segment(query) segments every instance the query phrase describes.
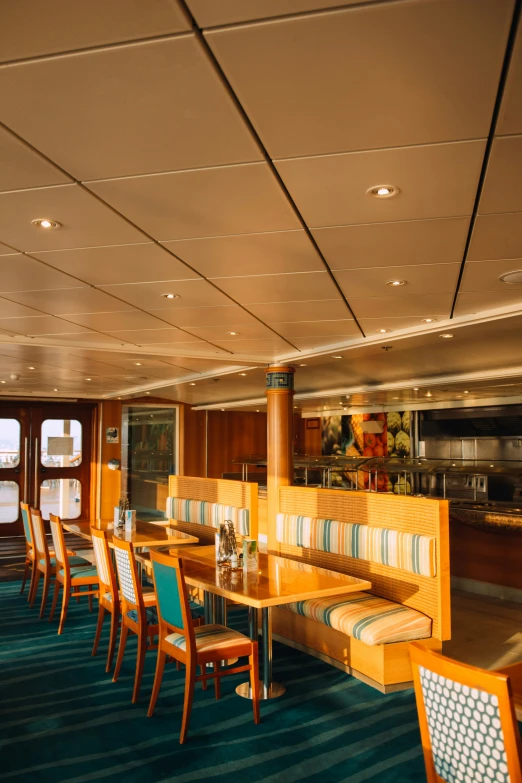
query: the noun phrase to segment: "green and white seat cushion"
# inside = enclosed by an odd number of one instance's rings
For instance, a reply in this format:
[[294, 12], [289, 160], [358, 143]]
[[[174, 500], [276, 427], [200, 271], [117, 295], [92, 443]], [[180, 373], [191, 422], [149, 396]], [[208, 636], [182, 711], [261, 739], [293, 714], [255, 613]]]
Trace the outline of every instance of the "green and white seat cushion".
[[436, 774], [449, 783], [471, 782], [476, 783], [509, 783], [510, 777], [508, 772], [506, 752], [501, 726], [497, 696], [471, 688], [437, 674], [421, 666], [419, 672]]
[[[92, 564], [86, 559], [79, 556], [73, 555], [68, 557], [68, 561], [71, 567], [76, 566], [86, 566], [90, 567]], [[50, 562], [51, 566], [55, 567], [57, 562], [55, 557], [51, 557]], [[45, 559], [41, 558], [39, 562], [43, 565], [45, 564]]]
[[226, 520], [232, 520], [235, 529], [240, 535], [249, 536], [250, 530], [249, 509], [198, 500], [168, 497], [166, 507], [167, 518], [189, 523], [198, 524], [218, 528], [220, 523]]
[[[71, 567], [70, 572], [72, 578], [77, 577], [92, 577], [97, 579], [97, 568], [89, 565], [90, 567], [79, 566], [75, 566]], [[64, 571], [63, 569], [59, 571], [60, 576], [64, 576]]]
[[[229, 646], [233, 644], [238, 644], [245, 643], [245, 645], [250, 646], [251, 642], [249, 638], [239, 632], [225, 626], [214, 624], [210, 624], [194, 628], [197, 653]], [[164, 640], [182, 650], [186, 651], [186, 638], [184, 634], [176, 633], [170, 633]]]
[[432, 619], [420, 612], [411, 608], [365, 592], [357, 592], [346, 596], [339, 596], [311, 599], [285, 604], [281, 607], [312, 620], [322, 623], [371, 646], [395, 642], [417, 640], [431, 637]]

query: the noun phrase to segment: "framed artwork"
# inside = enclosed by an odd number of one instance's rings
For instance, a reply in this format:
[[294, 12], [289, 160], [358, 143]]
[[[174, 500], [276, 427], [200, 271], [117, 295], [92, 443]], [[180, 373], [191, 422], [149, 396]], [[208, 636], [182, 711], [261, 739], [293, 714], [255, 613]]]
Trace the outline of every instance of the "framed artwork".
[[106, 443], [110, 443], [117, 444], [119, 443], [119, 428], [115, 427], [106, 427]]

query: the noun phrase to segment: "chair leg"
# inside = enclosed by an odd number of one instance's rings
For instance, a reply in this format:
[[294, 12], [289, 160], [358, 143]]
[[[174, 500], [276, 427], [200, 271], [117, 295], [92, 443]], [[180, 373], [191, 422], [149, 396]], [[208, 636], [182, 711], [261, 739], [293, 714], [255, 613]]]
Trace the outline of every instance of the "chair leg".
[[47, 569], [44, 574], [44, 582], [42, 598], [40, 612], [39, 616], [42, 620], [45, 610], [45, 605], [47, 600], [51, 578], [51, 574], [50, 569]]
[[27, 580], [27, 579], [29, 572], [30, 559], [26, 556], [24, 567], [24, 572], [22, 584], [20, 592], [20, 594], [23, 594]]
[[94, 641], [92, 651], [92, 656], [96, 655], [100, 639], [105, 616], [105, 610], [102, 604], [100, 602], [99, 608], [96, 629]]
[[33, 594], [37, 577], [38, 570], [35, 561], [32, 562], [32, 567], [30, 585], [27, 599], [30, 604]]
[[195, 662], [188, 658], [186, 662], [186, 673], [185, 686], [184, 703], [182, 723], [180, 735], [180, 744], [184, 744], [188, 732], [195, 686], [195, 679], [196, 667]]
[[63, 584], [63, 599], [62, 608], [58, 632], [59, 636], [61, 634], [64, 626], [67, 615], [68, 605], [70, 597], [70, 592], [71, 588], [70, 584]]
[[[206, 664], [202, 664], [200, 668], [201, 672], [201, 675], [205, 675], [206, 673]], [[202, 690], [205, 691], [207, 690], [207, 682], [206, 680], [202, 680]]]
[[55, 579], [55, 584], [53, 600], [50, 614], [49, 618], [49, 622], [52, 622], [55, 613], [61, 584], [58, 579]]
[[92, 595], [90, 591], [92, 590], [91, 584], [86, 587], [89, 592], [88, 599], [89, 608], [89, 612], [92, 612], [93, 607], [92, 600]]
[[152, 717], [155, 708], [161, 685], [167, 654], [158, 647], [158, 652], [155, 675], [152, 693], [147, 714], [148, 717]]
[[[220, 699], [220, 686], [221, 684], [219, 676], [216, 676], [214, 680], [215, 699], [218, 700]], [[218, 675], [221, 669], [219, 661], [214, 661], [214, 675]]]
[[107, 674], [109, 672], [112, 666], [119, 624], [119, 611], [113, 611], [111, 614], [110, 636], [108, 653], [107, 657], [106, 670]]
[[249, 661], [251, 669], [250, 672], [250, 676], [252, 696], [252, 701], [254, 716], [254, 724], [260, 724], [260, 707], [259, 684], [259, 675], [258, 652], [256, 648], [253, 648], [252, 653], [249, 657]]
[[30, 597], [30, 607], [32, 608], [33, 607], [37, 592], [41, 574], [40, 570], [35, 567], [36, 569], [36, 573], [33, 587], [32, 588], [32, 593]]
[[138, 700], [141, 683], [143, 674], [147, 644], [147, 634], [146, 629], [142, 629], [141, 633], [138, 634], [138, 646], [135, 679], [133, 692], [132, 703], [136, 703]]
[[113, 677], [113, 682], [117, 681], [121, 667], [123, 659], [128, 632], [128, 628], [124, 625], [122, 619], [122, 624], [120, 636], [120, 640], [117, 658], [115, 669]]

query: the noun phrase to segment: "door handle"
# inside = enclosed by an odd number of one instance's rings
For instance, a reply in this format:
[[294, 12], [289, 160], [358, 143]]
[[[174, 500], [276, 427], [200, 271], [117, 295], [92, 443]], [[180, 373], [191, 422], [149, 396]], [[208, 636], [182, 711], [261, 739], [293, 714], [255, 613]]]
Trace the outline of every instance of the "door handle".
[[34, 493], [33, 502], [36, 506], [37, 502], [38, 492], [38, 469], [39, 457], [38, 442], [38, 438], [35, 438], [35, 459], [34, 482]]
[[29, 470], [28, 457], [28, 437], [25, 437], [24, 442], [24, 483], [23, 498], [24, 498], [23, 502], [26, 503], [28, 502], [27, 491], [28, 493], [28, 474]]

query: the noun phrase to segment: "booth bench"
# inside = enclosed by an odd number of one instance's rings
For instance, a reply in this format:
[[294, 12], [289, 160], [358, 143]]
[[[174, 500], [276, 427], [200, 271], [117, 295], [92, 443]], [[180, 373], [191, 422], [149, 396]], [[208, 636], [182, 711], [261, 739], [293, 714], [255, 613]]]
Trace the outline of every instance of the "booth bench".
[[269, 532], [269, 551], [316, 565], [367, 579], [372, 582], [372, 590], [345, 596], [301, 601], [273, 609], [273, 630], [275, 638], [330, 662], [384, 692], [411, 686], [412, 675], [407, 642], [420, 639], [427, 647], [441, 651], [443, 641], [450, 638], [450, 598], [448, 502], [434, 499], [297, 487], [280, 487], [279, 513]]

